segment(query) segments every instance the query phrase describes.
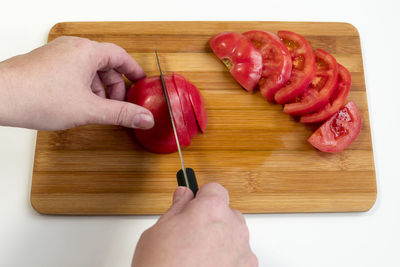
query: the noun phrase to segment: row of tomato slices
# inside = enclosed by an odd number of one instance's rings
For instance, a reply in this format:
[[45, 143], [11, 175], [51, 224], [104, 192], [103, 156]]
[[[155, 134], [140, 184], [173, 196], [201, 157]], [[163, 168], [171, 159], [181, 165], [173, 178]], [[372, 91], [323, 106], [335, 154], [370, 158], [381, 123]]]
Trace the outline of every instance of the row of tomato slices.
[[216, 56], [225, 64], [238, 83], [245, 89], [251, 92], [258, 88], [263, 96], [269, 101], [284, 105], [283, 111], [288, 114], [300, 117], [300, 122], [309, 123], [325, 122], [308, 140], [312, 145], [322, 151], [329, 152], [337, 152], [342, 150], [352, 143], [360, 132], [361, 126], [361, 117], [355, 104], [351, 101], [344, 107], [342, 107], [348, 95], [351, 85], [351, 75], [345, 67], [337, 63], [336, 59], [329, 53], [321, 49], [313, 50], [307, 39], [296, 33], [288, 31], [280, 31], [276, 34], [264, 31], [249, 31], [242, 34], [231, 32], [223, 32], [214, 36], [209, 43]]

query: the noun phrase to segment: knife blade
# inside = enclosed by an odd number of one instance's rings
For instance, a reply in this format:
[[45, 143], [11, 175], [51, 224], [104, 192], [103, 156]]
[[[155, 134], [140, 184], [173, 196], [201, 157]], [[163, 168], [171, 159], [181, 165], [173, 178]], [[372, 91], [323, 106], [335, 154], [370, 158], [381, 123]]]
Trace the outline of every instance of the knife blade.
[[163, 90], [167, 105], [172, 127], [173, 128], [174, 136], [176, 141], [177, 147], [182, 169], [178, 171], [176, 175], [178, 184], [180, 186], [185, 186], [191, 189], [195, 196], [198, 190], [198, 186], [195, 174], [193, 169], [185, 167], [181, 149], [175, 123], [169, 98], [161, 68], [159, 59], [156, 47], [154, 49], [161, 80]]

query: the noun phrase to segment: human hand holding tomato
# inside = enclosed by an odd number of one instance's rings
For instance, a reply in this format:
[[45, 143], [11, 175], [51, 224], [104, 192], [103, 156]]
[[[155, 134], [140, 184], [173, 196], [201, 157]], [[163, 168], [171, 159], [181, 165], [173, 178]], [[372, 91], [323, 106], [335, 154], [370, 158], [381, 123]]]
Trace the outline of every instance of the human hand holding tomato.
[[[125, 50], [111, 43], [100, 43], [77, 37], [60, 37], [44, 46], [37, 49], [27, 54], [15, 57], [0, 63], [0, 91], [2, 95], [0, 99], [0, 125], [22, 127], [43, 130], [61, 130], [87, 124], [106, 124], [119, 125], [132, 128], [151, 128], [154, 124], [153, 116], [150, 111], [142, 107], [122, 101], [125, 97], [125, 85], [122, 74], [132, 81], [142, 78], [146, 75], [143, 70]], [[103, 84], [107, 86], [108, 100]]]
[[249, 233], [243, 215], [239, 212], [230, 208], [228, 192], [220, 185], [216, 183], [209, 183], [201, 187], [194, 198], [190, 189], [183, 187], [178, 187], [174, 194], [172, 206], [158, 221], [155, 225], [143, 233], [137, 245], [132, 264], [133, 267], [173, 266], [208, 267], [254, 267], [258, 266], [257, 258], [250, 249], [249, 242]]

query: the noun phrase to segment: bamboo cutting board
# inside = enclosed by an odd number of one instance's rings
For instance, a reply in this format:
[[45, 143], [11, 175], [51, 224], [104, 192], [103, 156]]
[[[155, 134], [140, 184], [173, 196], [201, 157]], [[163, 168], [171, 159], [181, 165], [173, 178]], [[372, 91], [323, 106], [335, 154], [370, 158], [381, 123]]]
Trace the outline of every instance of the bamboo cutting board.
[[[103, 42], [112, 42], [126, 49], [139, 63], [149, 75], [157, 75], [157, 69], [153, 48], [157, 46], [164, 72], [169, 73], [173, 71], [180, 73], [197, 86], [204, 97], [209, 119], [208, 130], [192, 139], [192, 145], [183, 151], [185, 164], [195, 170], [200, 184], [215, 181], [220, 183], [229, 190], [232, 207], [246, 213], [365, 211], [371, 208], [376, 198], [376, 183], [359, 34], [352, 25], [343, 23], [276, 22], [75, 22], [55, 24], [49, 35], [49, 41], [61, 35], [71, 35], [84, 37]], [[159, 155], [145, 151], [135, 142], [131, 130], [122, 127], [93, 125], [56, 132], [38, 131], [31, 194], [32, 205], [38, 212], [49, 214], [161, 214], [170, 206], [173, 192], [176, 186], [175, 174], [180, 168], [178, 154]], [[218, 59], [212, 53], [207, 41], [214, 35], [222, 31], [244, 32], [249, 30], [265, 30], [273, 32], [280, 30], [290, 30], [304, 35], [314, 48], [322, 48], [333, 54], [341, 64], [348, 68], [352, 75], [352, 87], [348, 98], [354, 101], [360, 109], [363, 120], [362, 130], [355, 142], [346, 150], [336, 154], [330, 154], [317, 151], [306, 141], [316, 127], [304, 125], [282, 112], [282, 106], [266, 102], [259, 93], [250, 94], [241, 89]]]

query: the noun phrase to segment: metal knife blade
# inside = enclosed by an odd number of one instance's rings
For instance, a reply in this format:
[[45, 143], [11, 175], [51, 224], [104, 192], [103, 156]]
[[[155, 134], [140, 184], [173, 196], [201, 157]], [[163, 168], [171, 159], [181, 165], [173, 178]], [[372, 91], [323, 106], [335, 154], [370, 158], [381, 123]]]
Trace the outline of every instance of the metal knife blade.
[[[185, 185], [186, 187], [191, 188], [191, 186], [189, 183], [189, 181], [186, 169], [184, 163], [180, 145], [178, 137], [174, 119], [173, 120], [173, 115], [169, 98], [165, 84], [164, 78], [162, 72], [156, 47], [154, 49], [157, 61], [157, 63], [160, 74], [162, 85], [163, 90], [167, 104], [168, 109], [172, 126], [176, 142], [179, 155], [181, 163], [182, 169]], [[196, 185], [197, 187], [197, 182]]]

